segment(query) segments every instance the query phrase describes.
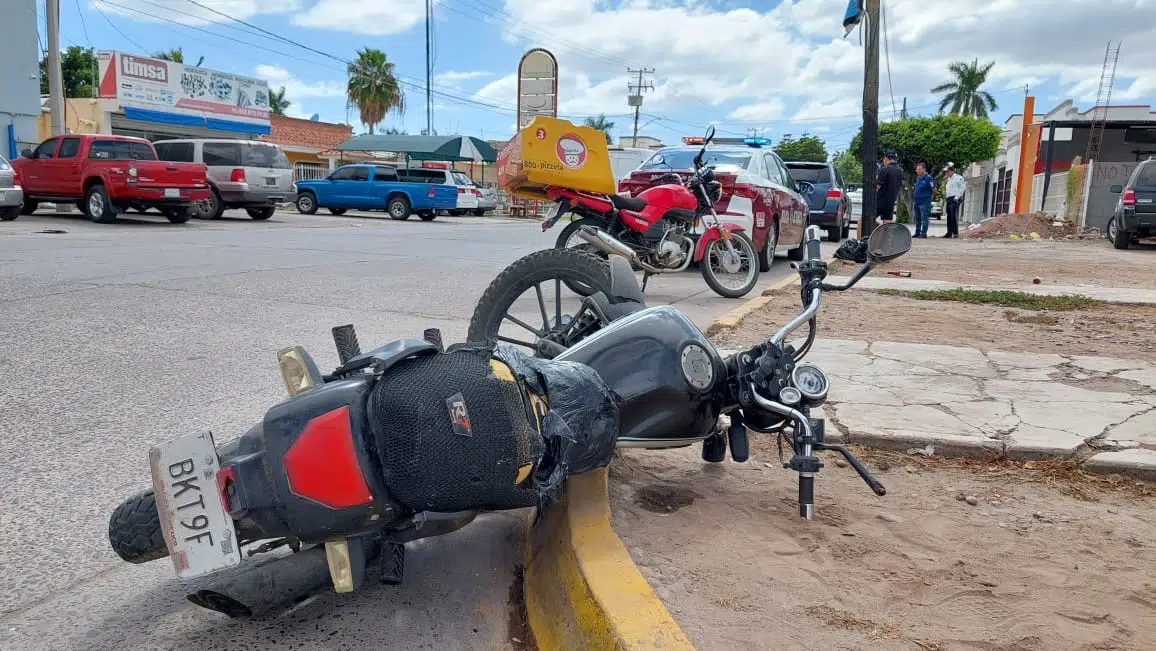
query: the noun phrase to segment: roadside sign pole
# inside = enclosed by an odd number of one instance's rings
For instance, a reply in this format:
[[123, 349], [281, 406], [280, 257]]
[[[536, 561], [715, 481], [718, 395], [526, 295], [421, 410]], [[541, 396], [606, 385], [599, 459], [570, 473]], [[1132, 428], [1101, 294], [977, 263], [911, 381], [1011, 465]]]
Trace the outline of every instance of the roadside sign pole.
[[862, 147], [861, 151], [863, 171], [862, 213], [859, 230], [859, 238], [863, 239], [869, 237], [874, 228], [877, 215], [876, 197], [877, 165], [879, 150], [878, 134], [879, 66], [879, 36], [880, 0], [866, 0], [864, 7], [867, 18], [865, 52], [865, 67], [862, 109], [863, 124], [862, 129]]

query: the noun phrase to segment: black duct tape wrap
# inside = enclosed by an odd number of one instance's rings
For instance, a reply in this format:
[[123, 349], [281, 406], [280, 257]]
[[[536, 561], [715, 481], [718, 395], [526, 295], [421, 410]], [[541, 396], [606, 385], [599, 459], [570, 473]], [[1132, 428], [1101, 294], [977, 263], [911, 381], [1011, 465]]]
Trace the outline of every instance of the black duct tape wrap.
[[445, 353], [407, 359], [389, 368], [375, 385], [368, 406], [374, 444], [388, 489], [399, 502], [416, 511], [450, 512], [474, 509], [496, 510], [548, 505], [557, 499], [566, 476], [608, 465], [618, 432], [618, 399], [592, 368], [580, 364], [537, 359], [523, 355], [512, 349], [465, 344], [452, 347]]
[[498, 346], [495, 354], [508, 364], [520, 380], [534, 393], [548, 396], [548, 409], [542, 419], [541, 434], [546, 449], [535, 475], [535, 484], [540, 497], [539, 507], [544, 507], [558, 500], [564, 479], [571, 474], [580, 474], [608, 465], [615, 446], [618, 433], [620, 399], [592, 368], [580, 363], [542, 359], [526, 356], [509, 346]]

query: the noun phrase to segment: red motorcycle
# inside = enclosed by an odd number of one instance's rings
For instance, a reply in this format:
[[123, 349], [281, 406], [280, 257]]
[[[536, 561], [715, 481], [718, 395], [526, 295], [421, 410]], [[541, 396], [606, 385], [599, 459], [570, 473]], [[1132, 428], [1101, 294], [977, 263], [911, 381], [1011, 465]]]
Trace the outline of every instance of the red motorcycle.
[[[702, 148], [694, 160], [694, 171], [686, 181], [676, 173], [661, 177], [658, 184], [643, 191], [637, 197], [590, 193], [557, 186], [547, 187], [547, 196], [557, 203], [542, 225], [542, 231], [551, 229], [565, 213], [577, 216], [560, 234], [555, 248], [582, 248], [606, 256], [613, 254], [627, 258], [635, 269], [644, 271], [643, 288], [651, 275], [684, 271], [693, 262], [699, 263], [703, 278], [713, 291], [726, 298], [739, 298], [749, 293], [758, 284], [759, 268], [753, 244], [740, 225], [720, 220], [713, 206], [721, 194], [721, 184], [716, 180], [713, 168], [702, 163], [706, 148], [715, 135], [713, 126], [708, 129]], [[567, 286], [578, 294], [589, 295], [590, 289], [567, 282]], [[694, 232], [701, 223], [706, 227], [697, 239]]]

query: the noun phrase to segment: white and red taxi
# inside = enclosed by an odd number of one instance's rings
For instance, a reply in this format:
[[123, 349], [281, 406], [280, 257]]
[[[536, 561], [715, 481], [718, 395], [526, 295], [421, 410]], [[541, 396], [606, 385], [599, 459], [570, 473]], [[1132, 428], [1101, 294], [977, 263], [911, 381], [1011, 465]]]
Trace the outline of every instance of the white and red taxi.
[[[770, 270], [776, 250], [786, 251], [789, 259], [801, 261], [804, 251], [804, 235], [808, 217], [808, 204], [796, 183], [778, 155], [768, 147], [770, 140], [766, 138], [746, 138], [742, 139], [715, 139], [704, 155], [704, 162], [714, 167], [717, 181], [721, 183], [722, 195], [715, 208], [721, 217], [744, 226], [751, 235], [763, 272]], [[650, 186], [653, 179], [673, 171], [688, 179], [693, 170], [693, 159], [700, 150], [703, 138], [683, 138], [684, 146], [667, 147], [657, 151], [619, 183], [619, 193], [628, 192], [635, 195]]]

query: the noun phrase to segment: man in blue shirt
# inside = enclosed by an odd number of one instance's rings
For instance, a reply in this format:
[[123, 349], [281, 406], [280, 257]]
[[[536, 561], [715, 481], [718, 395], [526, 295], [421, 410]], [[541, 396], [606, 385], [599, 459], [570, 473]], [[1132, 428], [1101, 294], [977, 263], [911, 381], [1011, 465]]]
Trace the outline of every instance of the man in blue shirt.
[[917, 176], [914, 182], [914, 200], [916, 232], [914, 238], [926, 238], [929, 225], [931, 206], [935, 183], [933, 177], [926, 173], [926, 167], [922, 162], [916, 166]]

